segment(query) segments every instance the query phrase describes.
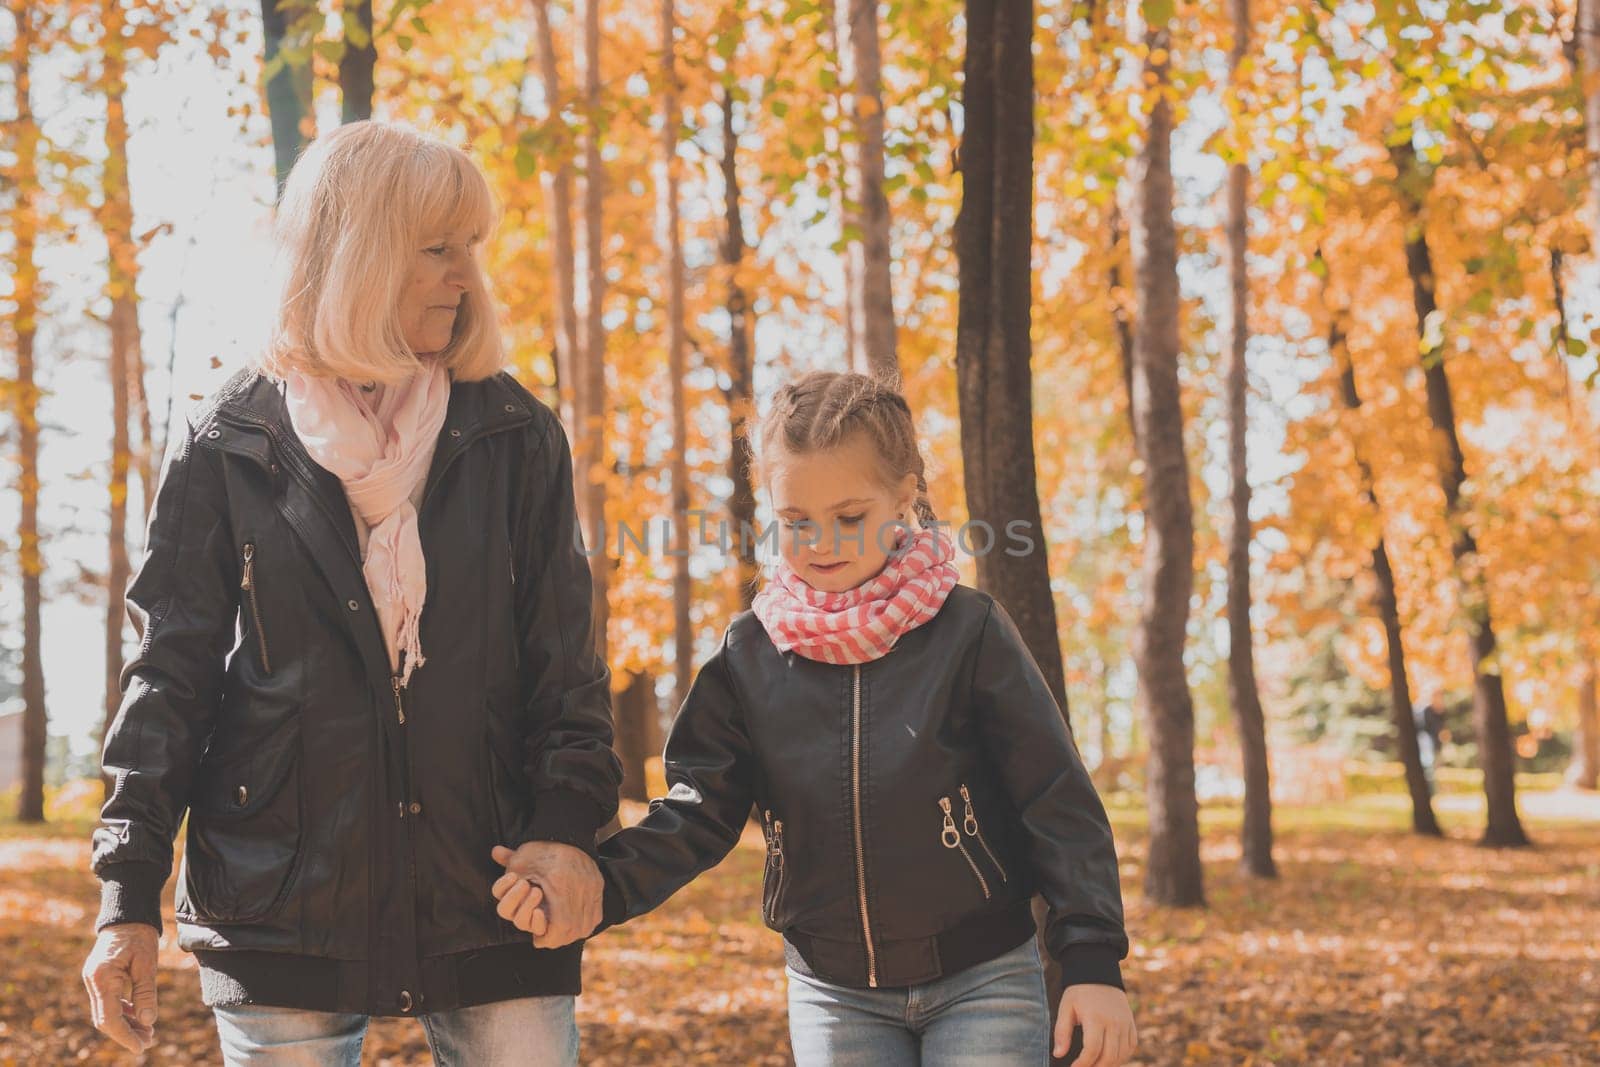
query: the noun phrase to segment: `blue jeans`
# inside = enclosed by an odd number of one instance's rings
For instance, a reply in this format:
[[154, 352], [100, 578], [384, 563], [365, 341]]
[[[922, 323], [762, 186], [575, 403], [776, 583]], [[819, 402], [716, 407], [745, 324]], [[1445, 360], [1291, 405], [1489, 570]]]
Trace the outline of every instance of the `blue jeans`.
[[1042, 966], [1035, 942], [1030, 941], [992, 960], [921, 985], [892, 989], [855, 989], [834, 985], [787, 970], [791, 1042], [797, 1067], [993, 1067], [1048, 1064], [1050, 1033]]
[[[441, 1067], [498, 1067], [515, 1064], [542, 1067], [577, 1067], [579, 1039], [575, 1018], [575, 998], [570, 995], [526, 998], [420, 1015], [435, 1064]], [[369, 1016], [251, 1005], [214, 1008], [225, 1065], [229, 1067], [359, 1067]]]

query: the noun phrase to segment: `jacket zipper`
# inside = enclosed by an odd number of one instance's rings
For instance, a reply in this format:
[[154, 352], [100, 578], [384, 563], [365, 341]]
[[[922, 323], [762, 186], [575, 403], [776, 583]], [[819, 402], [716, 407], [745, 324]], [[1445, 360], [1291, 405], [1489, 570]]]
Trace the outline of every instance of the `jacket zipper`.
[[253, 542], [246, 542], [243, 546], [243, 570], [241, 582], [241, 588], [247, 595], [249, 602], [253, 624], [258, 641], [264, 672], [271, 674], [271, 668], [266, 637], [261, 618], [257, 596], [253, 565], [255, 546]]
[[976, 838], [1003, 881], [1009, 882], [1008, 874], [991, 849], [981, 831], [967, 785], [963, 783], [960, 787], [960, 793], [965, 805], [963, 828], [967, 836]]
[[942, 844], [948, 849], [952, 848], [958, 850], [977, 880], [986, 900], [992, 896], [989, 885], [962, 841], [953, 817], [951, 799], [947, 796], [939, 798], [938, 802], [943, 814], [943, 823], [941, 837]]
[[771, 810], [767, 810], [764, 815], [767, 826], [768, 854], [768, 861], [773, 883], [773, 889], [766, 917], [769, 924], [775, 925], [782, 891], [785, 866], [782, 837], [783, 831], [783, 820], [774, 820]]
[[401, 690], [402, 688], [399, 675], [390, 677], [398, 723], [403, 726], [407, 722], [404, 710]]
[[857, 663], [853, 667], [852, 690], [852, 794], [854, 841], [859, 908], [868, 964], [869, 987], [877, 988], [876, 956], [872, 937], [865, 876], [865, 858], [862, 822], [861, 779], [861, 668]]

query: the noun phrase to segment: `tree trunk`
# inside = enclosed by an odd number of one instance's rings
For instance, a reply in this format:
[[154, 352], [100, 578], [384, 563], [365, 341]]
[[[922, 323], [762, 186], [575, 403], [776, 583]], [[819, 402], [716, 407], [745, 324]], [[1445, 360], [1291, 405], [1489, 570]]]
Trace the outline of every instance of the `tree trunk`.
[[1577, 21], [1581, 67], [1580, 87], [1583, 99], [1583, 107], [1592, 232], [1591, 248], [1600, 248], [1600, 0], [1578, 0]]
[[844, 21], [840, 31], [847, 46], [839, 51], [843, 60], [848, 55], [848, 67], [841, 72], [847, 124], [852, 135], [854, 167], [848, 199], [847, 224], [857, 232], [849, 241], [849, 313], [852, 337], [859, 342], [865, 367], [876, 376], [899, 377], [891, 278], [891, 220], [883, 186], [885, 162], [881, 64], [877, 0], [840, 0]]
[[1194, 763], [1194, 712], [1183, 661], [1193, 577], [1194, 535], [1178, 376], [1180, 305], [1170, 149], [1172, 125], [1168, 70], [1169, 28], [1147, 3], [1145, 83], [1158, 96], [1150, 113], [1137, 171], [1137, 205], [1132, 222], [1137, 305], [1135, 314], [1134, 409], [1144, 480], [1144, 592], [1135, 650], [1140, 695], [1150, 734], [1147, 776], [1150, 840], [1144, 891], [1154, 904], [1198, 907], [1204, 903]]
[[103, 35], [101, 90], [105, 98], [106, 114], [103, 202], [98, 218], [108, 246], [108, 295], [110, 300], [108, 376], [112, 394], [111, 462], [109, 484], [109, 521], [104, 652], [104, 726], [108, 728], [121, 703], [120, 675], [124, 659], [123, 641], [127, 617], [124, 595], [132, 572], [126, 542], [127, 499], [131, 454], [128, 431], [130, 414], [130, 354], [139, 344], [136, 247], [132, 232], [132, 210], [127, 151], [128, 130], [124, 109], [126, 85], [126, 42], [123, 32], [126, 20], [120, 0], [106, 0], [102, 5]]
[[345, 0], [343, 7], [345, 26], [344, 48], [339, 65], [339, 79], [341, 94], [341, 122], [346, 123], [371, 119], [373, 110], [376, 49], [373, 37], [373, 19], [372, 0]]
[[674, 643], [674, 709], [686, 699], [692, 676], [694, 652], [691, 610], [692, 590], [689, 562], [689, 492], [685, 335], [685, 279], [680, 222], [678, 144], [680, 121], [675, 53], [675, 0], [661, 0], [662, 40], [662, 192], [668, 280], [668, 366], [672, 414], [671, 480], [672, 486], [672, 528], [676, 544], [673, 565]]
[[1578, 788], [1593, 791], [1600, 787], [1600, 706], [1597, 702], [1597, 691], [1600, 687], [1600, 663], [1592, 650], [1587, 650], [1579, 685], [1573, 764], [1569, 772], [1569, 781]]
[[619, 794], [626, 799], [643, 802], [650, 799], [645, 763], [651, 758], [661, 755], [663, 740], [653, 675], [646, 673], [629, 673], [627, 686], [618, 694], [616, 702], [616, 726], [617, 754], [624, 770]]
[[734, 101], [730, 87], [725, 85], [722, 94], [722, 147], [721, 168], [724, 185], [725, 232], [721, 252], [728, 274], [726, 305], [730, 323], [729, 356], [730, 386], [726, 393], [730, 416], [730, 447], [728, 473], [733, 486], [728, 505], [731, 536], [728, 543], [738, 559], [738, 588], [741, 610], [748, 610], [759, 585], [759, 572], [756, 564], [754, 531], [756, 502], [752, 457], [747, 436], [755, 415], [749, 300], [741, 279], [745, 245], [740, 207], [741, 193], [737, 170], [738, 140], [734, 124]]
[[[976, 531], [965, 546], [976, 554], [977, 583], [1011, 613], [1071, 729], [1058, 632], [1039, 505], [1033, 435], [1031, 340], [1034, 96], [1031, 0], [968, 0], [963, 96], [964, 124], [959, 154], [963, 189], [955, 234], [959, 279], [956, 367], [965, 495], [974, 531], [989, 530], [993, 543]], [[1053, 1018], [1062, 993], [1059, 969], [1052, 960], [1046, 971], [1047, 994]], [[1031, 550], [1018, 554], [1006, 550], [1015, 531], [1032, 541]], [[1044, 907], [1035, 899], [1034, 914], [1042, 935]]]
[[[1232, 309], [1230, 347], [1226, 380], [1231, 518], [1228, 535], [1227, 578], [1227, 610], [1229, 633], [1229, 693], [1240, 739], [1245, 785], [1241, 864], [1246, 873], [1259, 877], [1275, 877], [1270, 776], [1264, 719], [1254, 667], [1249, 552], [1252, 535], [1247, 457], [1248, 342], [1249, 338], [1248, 208], [1249, 164], [1241, 157], [1229, 167], [1227, 236]], [[1249, 47], [1250, 19], [1249, 0], [1230, 0], [1233, 45], [1230, 54], [1230, 75], [1236, 93], [1242, 80], [1241, 68]], [[1243, 156], [1248, 146], [1247, 135], [1236, 137], [1235, 150]]]
[[1124, 247], [1127, 238], [1126, 229], [1120, 207], [1114, 197], [1108, 222], [1110, 259], [1108, 283], [1112, 297], [1112, 314], [1118, 342], [1118, 350], [1122, 373], [1127, 416], [1136, 451], [1138, 446], [1138, 429], [1133, 410], [1134, 348], [1134, 326], [1122, 297], [1124, 286], [1123, 265]]
[[603, 212], [605, 177], [600, 148], [602, 92], [601, 79], [599, 0], [586, 0], [584, 6], [583, 47], [586, 118], [584, 140], [584, 210], [587, 293], [583, 375], [584, 416], [578, 439], [578, 468], [583, 472], [581, 493], [586, 502], [584, 524], [595, 539], [589, 543], [591, 572], [593, 577], [593, 613], [597, 653], [605, 659], [608, 645], [610, 556], [606, 533], [606, 401], [605, 388], [606, 342], [603, 314], [605, 287]]
[[859, 340], [855, 313], [857, 286], [852, 247], [847, 228], [853, 220], [849, 207], [849, 187], [853, 156], [852, 147], [843, 127], [848, 113], [847, 88], [848, 65], [843, 55], [842, 41], [849, 34], [837, 0], [819, 0], [824, 16], [819, 25], [822, 46], [835, 76], [834, 88], [830, 96], [837, 109], [839, 121], [827, 124], [824, 130], [824, 145], [831, 153], [830, 161], [834, 167], [830, 202], [841, 229], [841, 247], [843, 251], [840, 262], [845, 298], [842, 320], [844, 335], [844, 364], [856, 373], [871, 373]]
[[[552, 270], [556, 300], [555, 365], [562, 421], [575, 433], [580, 429], [582, 384], [577, 371], [580, 347], [579, 328], [575, 289], [576, 269], [575, 240], [572, 221], [574, 170], [572, 147], [564, 136], [554, 165], [541, 166], [541, 181], [551, 214]], [[547, 0], [533, 0], [535, 31], [534, 40], [549, 117], [546, 122], [565, 131], [561, 113], [562, 91]]]
[[1467, 476], [1457, 431], [1435, 291], [1435, 279], [1423, 221], [1424, 199], [1428, 177], [1421, 169], [1409, 142], [1390, 148], [1397, 170], [1397, 192], [1406, 223], [1405, 250], [1416, 316], [1429, 417], [1435, 437], [1436, 464], [1445, 500], [1458, 586], [1467, 623], [1474, 682], [1474, 709], [1487, 809], [1487, 820], [1481, 843], [1490, 846], [1523, 846], [1529, 843], [1516, 809], [1513, 752], [1488, 590], [1461, 490]]
[[31, 59], [35, 46], [34, 5], [26, 0], [14, 0], [10, 5], [15, 27], [12, 56], [15, 121], [8, 124], [14, 157], [12, 214], [9, 229], [13, 236], [11, 329], [16, 345], [16, 378], [10, 393], [18, 446], [17, 459], [19, 507], [18, 544], [23, 606], [22, 663], [22, 777], [18, 808], [18, 821], [35, 824], [44, 820], [43, 791], [47, 738], [47, 709], [42, 657], [42, 558], [38, 524], [39, 478], [39, 390], [35, 381], [34, 347], [38, 309], [38, 271], [35, 262], [39, 204], [37, 165], [40, 131], [31, 108]]
[[[308, 59], [302, 62], [284, 62], [266, 82], [265, 93], [273, 137], [277, 196], [281, 198], [283, 186], [294, 163], [315, 132], [315, 117], [312, 108], [312, 68]], [[307, 47], [304, 15], [296, 14], [294, 8], [284, 9], [283, 0], [261, 0], [264, 40], [264, 62], [271, 64], [283, 51]]]
[[[1363, 498], [1380, 529], [1370, 554], [1375, 587], [1374, 605], [1384, 629], [1390, 680], [1391, 713], [1396, 732], [1396, 740], [1412, 806], [1413, 833], [1440, 838], [1443, 834], [1431, 805], [1431, 790], [1422, 764], [1410, 693], [1396, 585], [1382, 529], [1383, 510], [1376, 492], [1376, 476], [1361, 447], [1359, 435], [1351, 435], [1352, 450], [1359, 473]], [[1357, 421], [1362, 404], [1340, 312], [1330, 307], [1328, 346], [1340, 369], [1340, 388], [1343, 405]], [[1326, 295], [1328, 270], [1324, 261], [1323, 288]]]

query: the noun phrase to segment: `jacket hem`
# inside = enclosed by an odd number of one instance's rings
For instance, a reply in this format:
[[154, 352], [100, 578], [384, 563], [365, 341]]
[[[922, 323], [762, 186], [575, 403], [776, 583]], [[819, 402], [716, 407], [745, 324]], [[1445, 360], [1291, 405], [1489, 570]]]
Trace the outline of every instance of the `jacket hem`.
[[[1025, 900], [998, 910], [979, 914], [931, 937], [874, 943], [878, 975], [877, 988], [897, 988], [934, 981], [1012, 951], [1034, 936], [1036, 929], [1029, 902]], [[784, 933], [786, 963], [801, 975], [852, 988], [869, 988], [865, 951], [859, 941], [839, 942], [812, 937], [796, 930]]]

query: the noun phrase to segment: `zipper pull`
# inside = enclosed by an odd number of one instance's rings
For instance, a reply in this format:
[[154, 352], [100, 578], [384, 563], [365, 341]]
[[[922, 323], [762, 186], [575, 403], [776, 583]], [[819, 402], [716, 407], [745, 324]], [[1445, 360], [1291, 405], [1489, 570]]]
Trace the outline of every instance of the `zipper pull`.
[[770, 850], [773, 842], [773, 818], [771, 810], [764, 810], [764, 835], [768, 849]]
[[780, 871], [784, 865], [783, 842], [783, 824], [781, 820], [775, 820], [773, 824], [773, 852], [777, 867]]
[[965, 814], [963, 828], [969, 837], [976, 837], [979, 833], [979, 828], [974, 809], [967, 786], [963, 783], [960, 787], [960, 793], [965, 804]]
[[955, 848], [959, 846], [959, 835], [952, 814], [952, 804], [950, 798], [942, 796], [938, 802], [944, 815], [941, 839], [945, 848]]
[[391, 681], [398, 721], [400, 725], [404, 725], [406, 722], [401, 693], [401, 684], [398, 676], [393, 676]]
[[254, 543], [248, 542], [243, 545], [243, 571], [240, 589], [247, 591], [253, 590], [253, 560], [255, 548]]

